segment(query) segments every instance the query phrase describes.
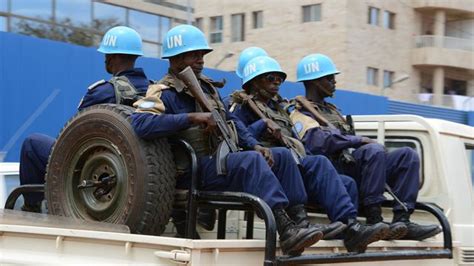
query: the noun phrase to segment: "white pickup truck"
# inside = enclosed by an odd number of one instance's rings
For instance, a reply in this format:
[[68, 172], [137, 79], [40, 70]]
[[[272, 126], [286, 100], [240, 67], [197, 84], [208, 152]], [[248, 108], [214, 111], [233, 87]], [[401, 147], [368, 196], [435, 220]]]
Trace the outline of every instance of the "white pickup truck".
[[[127, 226], [98, 222], [94, 222], [43, 214], [31, 214], [17, 211], [3, 210], [0, 215], [0, 264], [32, 264], [36, 265], [67, 264], [107, 264], [112, 265], [127, 264], [168, 265], [182, 264], [193, 265], [253, 265], [324, 264], [343, 262], [354, 265], [474, 265], [474, 205], [473, 182], [474, 160], [474, 128], [456, 123], [410, 115], [384, 115], [380, 116], [353, 116], [358, 134], [376, 138], [390, 149], [405, 146], [409, 146], [417, 150], [422, 160], [421, 176], [422, 180], [418, 200], [430, 204], [419, 204], [436, 211], [441, 218], [446, 217], [449, 224], [443, 224], [444, 233], [424, 241], [379, 241], [370, 245], [366, 253], [362, 254], [347, 253], [341, 240], [321, 241], [306, 250], [302, 256], [290, 258], [282, 255], [275, 243], [276, 235], [272, 216], [266, 223], [252, 215], [245, 215], [237, 206], [220, 207], [231, 211], [221, 211], [217, 235], [222, 239], [216, 239], [216, 232], [199, 231], [204, 238], [200, 240], [174, 238], [169, 228], [160, 236], [129, 233]], [[194, 190], [194, 195], [202, 206], [212, 206], [221, 196], [230, 199], [240, 197], [237, 193], [210, 198]], [[431, 213], [419, 210], [411, 218], [418, 223], [439, 222]], [[254, 198], [246, 201], [265, 213], [265, 206], [258, 208], [259, 200]], [[2, 172], [4, 165], [0, 163], [0, 177], [16, 174], [11, 172]], [[315, 213], [313, 217], [324, 222], [324, 215]], [[390, 217], [390, 210], [386, 208], [384, 217]], [[3, 187], [9, 186], [4, 184], [8, 178], [2, 178]], [[227, 216], [227, 227], [223, 221]]]

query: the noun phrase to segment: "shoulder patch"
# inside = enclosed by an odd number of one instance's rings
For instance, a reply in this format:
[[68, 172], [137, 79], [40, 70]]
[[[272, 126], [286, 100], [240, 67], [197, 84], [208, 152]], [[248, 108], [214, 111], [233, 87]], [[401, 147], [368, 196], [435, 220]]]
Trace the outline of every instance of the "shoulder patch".
[[138, 106], [139, 108], [144, 109], [149, 109], [153, 107], [154, 107], [155, 103], [151, 101], [142, 101]]
[[303, 130], [303, 126], [302, 122], [299, 121], [295, 123], [294, 126], [295, 129], [298, 134]]
[[101, 85], [106, 83], [108, 81], [106, 81], [102, 79], [103, 80], [100, 80], [94, 83], [88, 87], [88, 90], [92, 90]]

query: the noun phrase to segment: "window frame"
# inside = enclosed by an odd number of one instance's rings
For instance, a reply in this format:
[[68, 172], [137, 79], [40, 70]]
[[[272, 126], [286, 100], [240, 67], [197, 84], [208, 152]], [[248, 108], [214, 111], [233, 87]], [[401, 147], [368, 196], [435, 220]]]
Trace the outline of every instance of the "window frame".
[[201, 17], [197, 17], [199, 18], [195, 18], [195, 20], [193, 24], [193, 25], [201, 30], [202, 30], [203, 22], [203, 18]]
[[[466, 151], [466, 158], [467, 158], [469, 165], [470, 168], [469, 169], [471, 177], [471, 189], [474, 190], [474, 144], [464, 142], [464, 146]], [[467, 154], [469, 151], [471, 153], [469, 154]], [[469, 159], [469, 155], [472, 157], [470, 158]], [[471, 161], [468, 160], [470, 159]], [[474, 201], [474, 198], [473, 199]]]
[[[209, 42], [212, 43], [223, 43], [223, 35], [224, 21], [224, 17], [222, 16], [213, 16], [208, 19], [210, 19], [209, 28]], [[215, 40], [215, 36], [219, 36], [219, 40], [217, 41]], [[218, 19], [221, 21], [218, 23], [213, 22], [216, 20]], [[214, 26], [217, 26], [216, 29], [214, 29]], [[219, 25], [219, 24], [220, 24], [220, 28]]]
[[252, 14], [252, 28], [255, 29], [263, 28], [263, 11], [261, 10], [257, 11], [253, 11]]
[[[425, 168], [424, 159], [424, 151], [422, 143], [422, 140], [417, 137], [401, 136], [392, 135], [390, 136], [385, 136], [384, 145], [387, 149], [388, 152], [395, 150], [397, 148], [390, 147], [390, 143], [411, 143], [415, 145], [415, 150], [419, 156], [420, 160], [419, 184], [418, 190], [422, 189], [425, 182], [425, 173], [424, 166]], [[378, 136], [370, 134], [365, 136], [375, 140], [376, 140]], [[406, 147], [413, 148], [408, 145], [401, 145], [403, 146], [398, 148]]]
[[[378, 73], [379, 69], [374, 67], [372, 67], [368, 66], [366, 72], [366, 84], [369, 85], [373, 86], [377, 86], [379, 85], [378, 78]], [[372, 74], [373, 72], [372, 78], [373, 76], [373, 82], [369, 82], [370, 80], [369, 75], [373, 70]]]
[[[380, 8], [375, 7], [371, 6], [369, 6], [368, 9], [368, 18], [367, 22], [369, 25], [378, 26], [380, 25]], [[373, 17], [372, 16], [372, 11], [374, 11], [376, 12], [375, 21], [372, 21]]]
[[387, 29], [391, 29], [394, 30], [395, 28], [395, 19], [396, 15], [395, 13], [388, 10], [384, 10], [383, 13], [382, 17], [382, 21], [383, 27]]
[[[392, 86], [393, 80], [394, 75], [395, 77], [395, 72], [393, 71], [387, 70], [383, 70], [383, 84], [384, 88], [391, 88]], [[389, 76], [389, 80], [387, 84], [386, 79], [387, 74]]]
[[[245, 41], [245, 13], [238, 13], [234, 14], [231, 14], [231, 42], [241, 42]], [[240, 16], [240, 23], [237, 22], [239, 21], [234, 21], [234, 19], [239, 18]], [[238, 32], [238, 34], [235, 33]]]
[[[322, 4], [320, 3], [316, 3], [318, 4], [303, 5], [302, 8], [302, 23], [315, 22], [322, 21]], [[305, 13], [306, 15], [305, 10], [308, 10], [309, 17], [307, 19], [305, 15]], [[316, 7], [318, 7], [317, 11], [319, 12], [316, 12]]]

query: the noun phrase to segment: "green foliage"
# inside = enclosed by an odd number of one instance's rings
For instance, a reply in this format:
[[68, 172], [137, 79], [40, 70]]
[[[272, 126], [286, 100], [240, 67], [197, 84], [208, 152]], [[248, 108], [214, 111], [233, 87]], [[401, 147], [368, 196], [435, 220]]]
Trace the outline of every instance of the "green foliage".
[[84, 24], [74, 25], [71, 20], [67, 18], [56, 23], [42, 23], [30, 20], [22, 19], [13, 25], [13, 32], [42, 38], [67, 42], [83, 46], [97, 46], [99, 43], [103, 34], [112, 27], [120, 25], [119, 24], [116, 19], [94, 19], [91, 24]]

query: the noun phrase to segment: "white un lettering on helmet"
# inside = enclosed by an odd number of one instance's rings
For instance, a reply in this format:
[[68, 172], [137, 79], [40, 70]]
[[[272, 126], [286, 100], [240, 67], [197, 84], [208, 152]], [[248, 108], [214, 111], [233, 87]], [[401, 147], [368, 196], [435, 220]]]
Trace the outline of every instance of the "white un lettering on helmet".
[[315, 62], [312, 62], [308, 64], [304, 65], [304, 70], [307, 75], [307, 73], [318, 72], [319, 70], [319, 64], [316, 60]]
[[118, 36], [114, 35], [107, 34], [104, 38], [103, 44], [106, 46], [108, 46], [115, 47], [116, 45], [117, 37]]
[[168, 48], [172, 48], [182, 46], [183, 44], [182, 35], [180, 34], [178, 35], [173, 35], [169, 37], [168, 36], [167, 42]]
[[254, 63], [250, 64], [247, 64], [244, 69], [244, 76], [248, 76], [255, 72], [256, 72], [257, 68], [256, 70], [256, 64]]

